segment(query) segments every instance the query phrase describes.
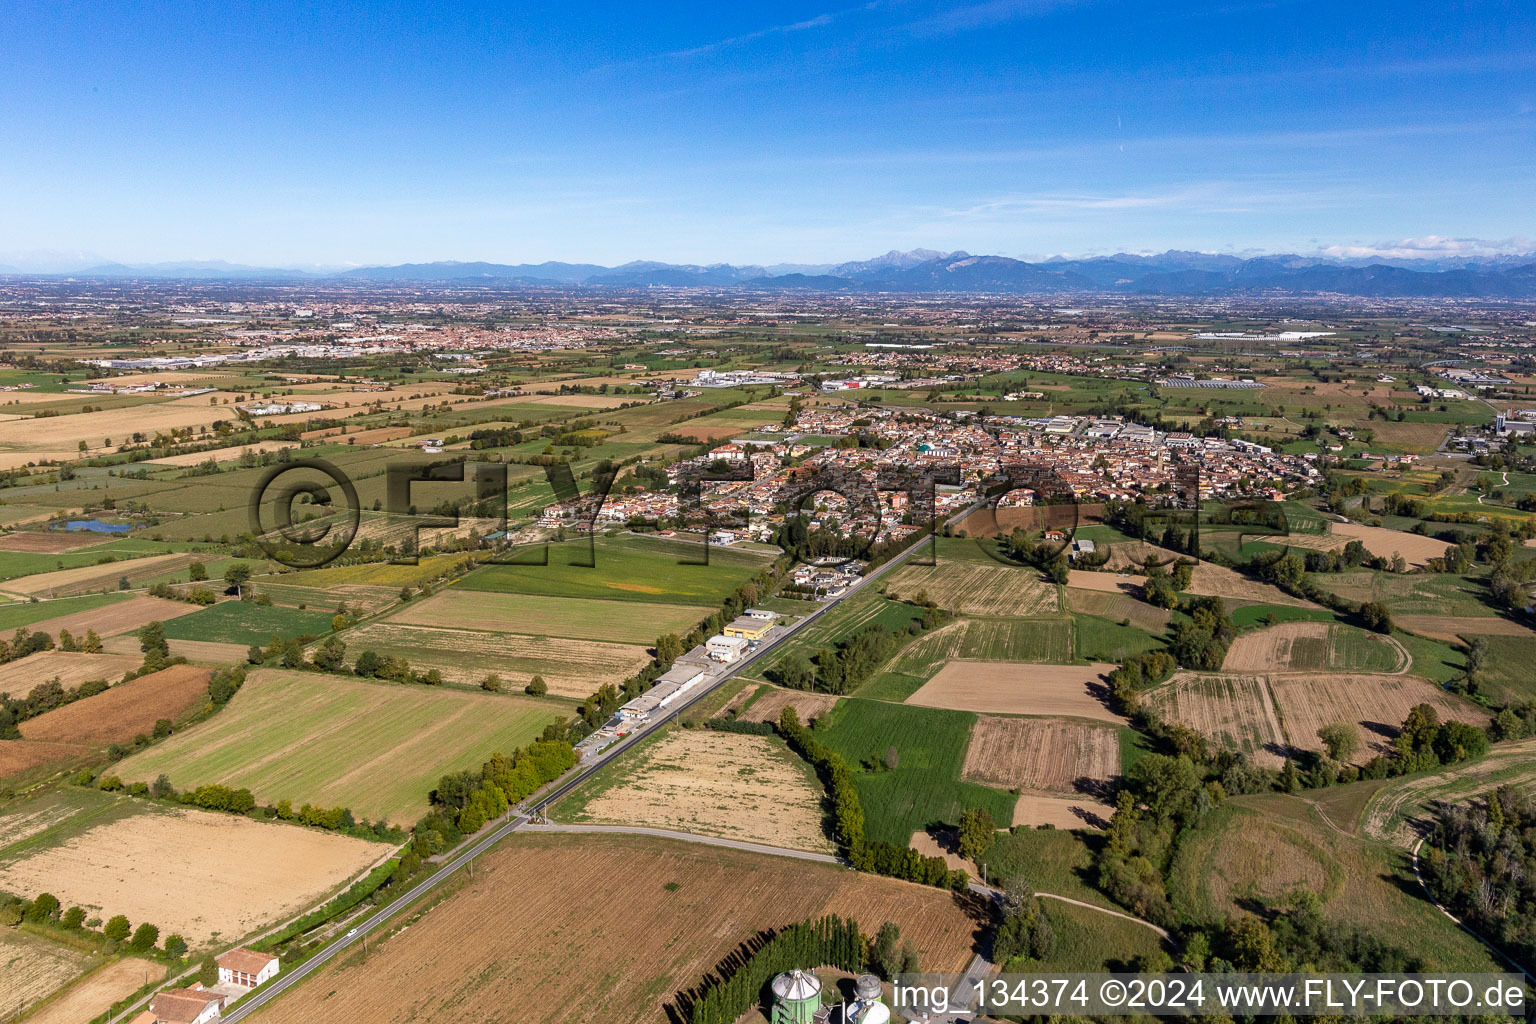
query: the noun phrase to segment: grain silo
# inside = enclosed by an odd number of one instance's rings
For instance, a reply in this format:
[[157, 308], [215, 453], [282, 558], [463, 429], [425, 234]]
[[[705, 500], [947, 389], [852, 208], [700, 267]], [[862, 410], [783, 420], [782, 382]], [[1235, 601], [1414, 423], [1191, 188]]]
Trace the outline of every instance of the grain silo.
[[817, 1019], [821, 1003], [821, 982], [814, 974], [797, 968], [779, 975], [771, 982], [774, 998], [771, 1021], [775, 1024], [812, 1024]]
[[856, 984], [856, 1001], [846, 1009], [844, 1020], [846, 1024], [887, 1024], [891, 1019], [890, 1011], [882, 1002], [882, 988], [880, 980], [873, 975], [866, 974], [859, 977]]

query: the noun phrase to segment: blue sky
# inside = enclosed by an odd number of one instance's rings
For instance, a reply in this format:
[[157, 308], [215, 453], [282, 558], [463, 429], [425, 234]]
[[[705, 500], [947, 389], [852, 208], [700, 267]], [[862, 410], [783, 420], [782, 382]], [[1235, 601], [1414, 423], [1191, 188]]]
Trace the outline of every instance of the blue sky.
[[919, 246], [1029, 256], [1186, 248], [1237, 251], [1536, 249], [1536, 4], [1360, 1], [1228, 3], [884, 0], [838, 7], [838, 0], [778, 5], [378, 4], [9, 3], [0, 62], [0, 263], [78, 253], [126, 261], [217, 259], [264, 264], [382, 263], [440, 259], [718, 262], [834, 261]]

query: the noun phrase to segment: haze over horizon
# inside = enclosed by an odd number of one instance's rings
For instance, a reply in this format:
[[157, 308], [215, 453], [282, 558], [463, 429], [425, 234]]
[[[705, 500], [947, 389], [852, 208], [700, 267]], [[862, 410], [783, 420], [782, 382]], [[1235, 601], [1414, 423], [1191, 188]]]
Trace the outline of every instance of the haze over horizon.
[[1168, 250], [1410, 258], [1535, 250], [1536, 9], [1505, 4], [1250, 2], [1209, 10], [1188, 2], [876, 0], [847, 7], [813, 4], [640, 8], [599, 4], [517, 11], [475, 2], [316, 11], [287, 2], [236, 11], [157, 2], [126, 7], [17, 4], [0, 85], [7, 115], [0, 124], [0, 264], [19, 266], [18, 256], [86, 256], [130, 264], [211, 259], [264, 267], [342, 267], [438, 261], [745, 264], [834, 263], [922, 247], [1034, 259]]

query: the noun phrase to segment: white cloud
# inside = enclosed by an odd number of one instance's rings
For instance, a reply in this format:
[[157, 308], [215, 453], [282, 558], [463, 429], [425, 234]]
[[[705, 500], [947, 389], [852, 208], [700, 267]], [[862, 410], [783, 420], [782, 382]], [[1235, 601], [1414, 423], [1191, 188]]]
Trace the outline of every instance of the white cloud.
[[1451, 257], [1481, 257], [1536, 252], [1536, 242], [1530, 238], [1518, 236], [1497, 240], [1428, 235], [1371, 245], [1335, 245], [1323, 247], [1320, 251], [1322, 255], [1343, 259], [1382, 257], [1400, 259]]

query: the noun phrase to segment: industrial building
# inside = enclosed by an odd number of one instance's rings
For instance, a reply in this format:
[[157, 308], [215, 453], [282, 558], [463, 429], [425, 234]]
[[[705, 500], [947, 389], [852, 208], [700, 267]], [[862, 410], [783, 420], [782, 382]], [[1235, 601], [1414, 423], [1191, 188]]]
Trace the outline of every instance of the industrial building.
[[744, 614], [736, 618], [724, 627], [722, 632], [725, 637], [738, 637], [752, 642], [761, 641], [773, 628], [773, 621]]

